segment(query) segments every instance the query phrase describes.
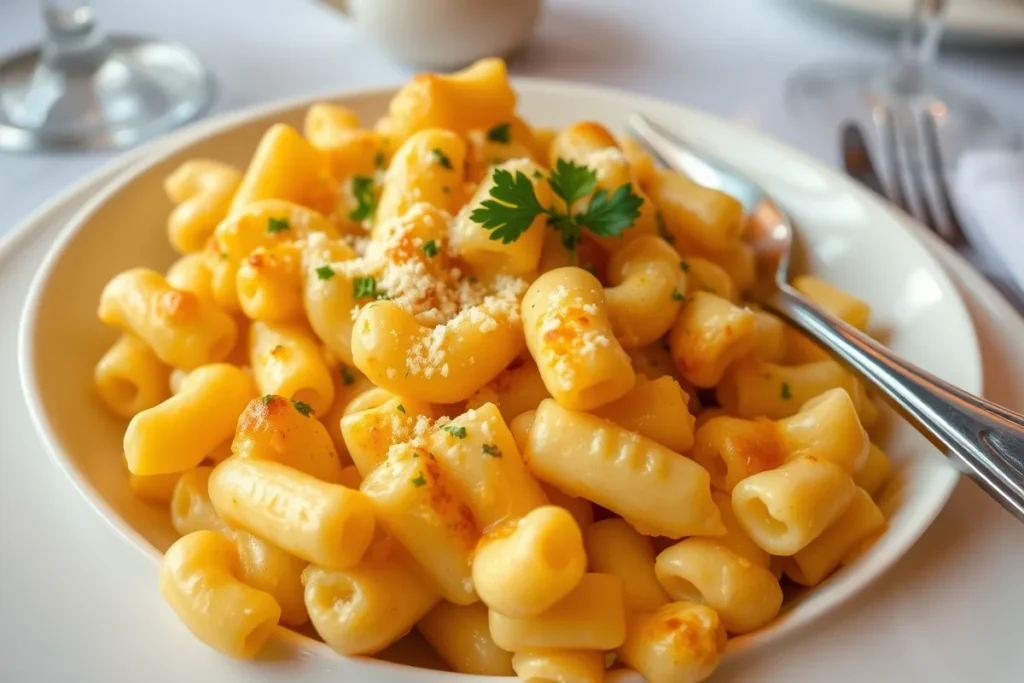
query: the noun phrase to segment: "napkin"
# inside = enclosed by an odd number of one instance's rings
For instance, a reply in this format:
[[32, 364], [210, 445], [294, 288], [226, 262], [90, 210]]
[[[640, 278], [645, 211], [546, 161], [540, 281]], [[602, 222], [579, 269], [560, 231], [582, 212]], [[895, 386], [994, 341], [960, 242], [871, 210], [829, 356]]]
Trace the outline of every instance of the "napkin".
[[990, 270], [991, 274], [1012, 280], [1017, 289], [1024, 290], [1024, 152], [1008, 150], [975, 150], [962, 153], [954, 172], [953, 185], [954, 201], [964, 230], [971, 244], [979, 253], [985, 270]]

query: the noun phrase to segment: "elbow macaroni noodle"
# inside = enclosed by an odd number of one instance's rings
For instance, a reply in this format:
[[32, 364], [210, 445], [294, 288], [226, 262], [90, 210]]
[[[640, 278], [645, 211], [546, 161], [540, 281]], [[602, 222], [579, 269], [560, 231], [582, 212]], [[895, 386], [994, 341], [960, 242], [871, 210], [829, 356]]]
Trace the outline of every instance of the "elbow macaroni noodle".
[[[167, 177], [168, 238], [180, 257], [166, 273], [139, 267], [114, 275], [100, 296], [99, 318], [121, 335], [95, 365], [97, 399], [125, 423], [124, 450], [129, 490], [148, 503], [165, 506], [180, 539], [167, 550], [160, 568], [159, 589], [182, 623], [206, 644], [232, 657], [253, 658], [278, 625], [310, 628], [341, 656], [394, 654], [413, 628], [453, 672], [556, 682], [601, 683], [609, 661], [633, 668], [653, 683], [700, 682], [712, 674], [730, 637], [765, 627], [783, 608], [782, 581], [814, 587], [869, 548], [888, 525], [876, 501], [894, 468], [869, 435], [879, 411], [857, 380], [793, 327], [742, 300], [753, 280], [754, 252], [744, 237], [745, 216], [738, 200], [659, 167], [636, 143], [589, 121], [558, 130], [534, 128], [519, 118], [503, 61], [489, 58], [453, 75], [420, 74], [394, 97], [385, 116], [369, 129], [347, 108], [323, 102], [310, 108], [301, 132], [280, 123], [266, 131], [244, 172], [220, 160], [188, 160]], [[854, 328], [870, 329], [868, 304], [813, 276], [801, 276], [794, 287]], [[608, 228], [614, 196], [637, 202], [620, 227]], [[516, 193], [526, 192], [537, 206], [529, 213]]]

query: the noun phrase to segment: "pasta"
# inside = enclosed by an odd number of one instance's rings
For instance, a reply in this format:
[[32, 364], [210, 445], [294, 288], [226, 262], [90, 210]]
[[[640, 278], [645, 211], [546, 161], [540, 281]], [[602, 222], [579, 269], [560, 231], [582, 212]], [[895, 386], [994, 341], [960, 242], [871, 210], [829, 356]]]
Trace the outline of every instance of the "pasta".
[[[316, 635], [340, 655], [394, 657], [413, 637], [436, 652], [435, 664], [463, 674], [516, 676], [535, 683], [600, 683], [614, 660], [656, 683], [699, 682], [713, 674], [729, 638], [768, 626], [783, 607], [784, 584], [816, 586], [867, 551], [888, 527], [877, 497], [892, 474], [888, 455], [868, 437], [879, 411], [858, 380], [797, 330], [742, 298], [754, 282], [756, 261], [740, 201], [659, 166], [636, 143], [591, 120], [549, 130], [521, 119], [503, 61], [489, 58], [451, 75], [422, 74], [400, 89], [379, 121], [361, 121], [355, 110], [328, 102], [311, 105], [300, 130], [278, 123], [266, 130], [245, 169], [214, 159], [188, 159], [167, 176], [167, 237], [178, 258], [172, 264], [113, 272], [99, 299], [98, 316], [113, 332], [92, 377], [99, 402], [124, 424], [125, 485], [139, 500], [164, 509], [180, 538], [164, 553], [159, 588], [178, 618], [204, 643], [232, 657], [254, 658], [278, 625]], [[814, 276], [800, 276], [793, 287], [851, 326], [867, 328], [869, 304]]]

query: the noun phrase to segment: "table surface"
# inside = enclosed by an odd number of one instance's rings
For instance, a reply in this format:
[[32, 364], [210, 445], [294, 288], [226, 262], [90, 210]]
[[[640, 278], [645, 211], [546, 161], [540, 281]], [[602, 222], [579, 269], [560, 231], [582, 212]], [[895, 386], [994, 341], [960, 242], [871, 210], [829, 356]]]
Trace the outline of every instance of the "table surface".
[[[509, 64], [513, 74], [577, 80], [632, 90], [697, 107], [771, 134], [832, 164], [838, 155], [834, 133], [803, 130], [785, 111], [782, 92], [786, 76], [804, 64], [848, 60], [883, 61], [891, 48], [891, 37], [867, 36], [801, 12], [798, 2], [783, 0], [717, 0], [708, 3], [677, 0], [550, 0], [532, 44]], [[971, 483], [963, 482], [931, 532], [890, 573], [860, 599], [835, 614], [840, 623], [810, 629], [772, 653], [760, 654], [757, 680], [833, 681], [900, 680], [962, 681], [979, 675], [983, 681], [1019, 681], [1024, 655], [1012, 630], [993, 624], [1013, 624], [1013, 614], [985, 612], [1001, 604], [998, 592], [1016, 584], [1024, 531]], [[180, 0], [170, 3], [94, 0], [101, 20], [113, 31], [152, 33], [190, 45], [216, 74], [220, 90], [212, 114], [294, 95], [403, 81], [415, 71], [389, 59], [339, 15], [314, 0]], [[0, 156], [0, 234], [6, 232], [57, 191], [102, 164], [111, 154]], [[1024, 126], [1024, 52], [942, 54], [942, 72]], [[0, 55], [28, 46], [42, 30], [36, 3], [0, 0]], [[1023, 591], [1008, 591], [1004, 610], [1024, 609]], [[964, 619], [964, 604], [979, 604], [975, 623]], [[951, 602], [959, 603], [956, 620], [947, 618]], [[18, 643], [5, 636], [0, 652]]]

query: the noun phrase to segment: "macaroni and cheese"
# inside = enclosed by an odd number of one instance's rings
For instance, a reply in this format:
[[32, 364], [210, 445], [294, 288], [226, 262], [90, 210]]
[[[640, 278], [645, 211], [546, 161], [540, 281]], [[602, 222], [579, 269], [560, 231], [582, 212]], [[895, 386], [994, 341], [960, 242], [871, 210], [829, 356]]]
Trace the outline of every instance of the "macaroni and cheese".
[[[887, 527], [875, 499], [890, 476], [889, 458], [870, 439], [878, 410], [857, 380], [779, 318], [743, 302], [755, 266], [739, 201], [656, 165], [638, 145], [589, 120], [556, 131], [532, 127], [520, 117], [503, 62], [491, 58], [453, 75], [421, 74], [397, 93], [384, 117], [369, 127], [347, 108], [326, 102], [310, 108], [302, 131], [277, 123], [266, 132], [246, 169], [208, 158], [188, 161], [168, 176], [168, 238], [181, 258], [165, 272], [139, 267], [113, 276], [99, 301], [99, 316], [119, 337], [95, 368], [96, 395], [125, 423], [124, 455], [132, 492], [166, 509], [181, 538], [164, 554], [158, 584], [171, 609], [197, 638], [230, 657], [253, 658], [278, 626], [310, 628], [341, 656], [376, 655], [416, 630], [454, 673], [517, 675], [524, 680], [599, 683], [610, 666], [631, 666], [653, 683], [697, 682], [713, 674], [729, 637], [769, 626], [783, 605], [782, 580], [813, 587], [864, 551]], [[863, 330], [869, 325], [869, 306], [821, 280], [805, 275], [795, 286], [831, 312]]]

